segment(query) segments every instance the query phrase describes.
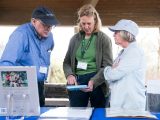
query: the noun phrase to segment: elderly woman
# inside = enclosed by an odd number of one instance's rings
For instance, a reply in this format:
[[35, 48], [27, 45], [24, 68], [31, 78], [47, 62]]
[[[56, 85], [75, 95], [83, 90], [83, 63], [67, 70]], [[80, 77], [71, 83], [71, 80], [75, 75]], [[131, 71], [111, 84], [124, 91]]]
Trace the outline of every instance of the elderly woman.
[[78, 12], [78, 20], [79, 32], [72, 37], [70, 41], [69, 47], [64, 60], [63, 67], [67, 82], [68, 85], [86, 85], [89, 87], [86, 89], [74, 91], [68, 91], [69, 99], [71, 108], [72, 107], [87, 107], [89, 100], [92, 107], [105, 107], [106, 103], [106, 96], [109, 92], [108, 85], [105, 80], [103, 74], [102, 70], [103, 71], [105, 66], [111, 66], [112, 64], [112, 47], [110, 38], [107, 35], [100, 31], [101, 23], [101, 19], [100, 21], [99, 15], [93, 6], [89, 4], [82, 6]]
[[115, 60], [112, 66], [107, 66], [104, 71], [104, 75], [106, 80], [107, 80], [110, 85], [111, 91], [111, 100], [110, 102], [111, 108], [122, 109], [124, 109], [145, 110], [146, 97], [145, 94], [145, 75], [146, 65], [144, 52], [139, 48], [136, 42], [135, 38], [138, 33], [138, 25], [134, 22], [130, 20], [121, 19], [115, 26], [109, 27], [110, 30], [114, 32], [114, 35], [115, 43], [123, 48], [116, 59]]

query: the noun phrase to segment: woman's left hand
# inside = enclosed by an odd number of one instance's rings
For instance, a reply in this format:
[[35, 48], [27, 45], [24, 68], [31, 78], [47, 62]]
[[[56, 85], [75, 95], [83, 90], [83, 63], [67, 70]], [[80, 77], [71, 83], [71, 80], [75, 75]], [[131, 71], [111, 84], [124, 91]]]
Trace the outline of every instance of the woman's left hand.
[[93, 91], [93, 87], [94, 83], [93, 80], [90, 80], [88, 83], [88, 88], [84, 89], [82, 89], [82, 91], [87, 92], [92, 92]]

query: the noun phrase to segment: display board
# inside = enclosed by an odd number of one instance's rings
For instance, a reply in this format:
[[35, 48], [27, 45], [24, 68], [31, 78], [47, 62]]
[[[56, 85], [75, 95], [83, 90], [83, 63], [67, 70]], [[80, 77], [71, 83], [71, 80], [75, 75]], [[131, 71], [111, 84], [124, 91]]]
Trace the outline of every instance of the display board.
[[40, 115], [40, 109], [39, 102], [38, 91], [37, 80], [36, 67], [32, 66], [33, 67], [25, 66], [26, 67], [20, 66], [0, 66], [0, 109], [0, 116], [36, 116]]

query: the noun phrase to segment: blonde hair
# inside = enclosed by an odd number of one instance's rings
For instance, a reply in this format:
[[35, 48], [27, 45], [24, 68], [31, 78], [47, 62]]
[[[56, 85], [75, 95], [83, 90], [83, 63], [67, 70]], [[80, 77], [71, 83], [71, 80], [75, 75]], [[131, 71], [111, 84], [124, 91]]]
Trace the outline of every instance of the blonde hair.
[[90, 4], [87, 4], [83, 6], [79, 9], [78, 14], [78, 21], [77, 19], [79, 29], [81, 32], [82, 29], [80, 23], [80, 18], [83, 16], [93, 16], [95, 21], [95, 27], [94, 32], [96, 32], [100, 31], [100, 29], [102, 25], [102, 23], [98, 13], [94, 7]]

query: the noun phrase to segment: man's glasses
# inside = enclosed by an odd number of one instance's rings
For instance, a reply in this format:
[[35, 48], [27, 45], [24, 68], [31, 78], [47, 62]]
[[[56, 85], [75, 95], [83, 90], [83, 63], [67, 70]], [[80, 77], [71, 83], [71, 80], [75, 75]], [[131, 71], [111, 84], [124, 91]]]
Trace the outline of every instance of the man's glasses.
[[43, 22], [39, 19], [37, 19], [41, 24], [44, 28], [51, 29], [56, 27], [56, 25], [48, 25]]

